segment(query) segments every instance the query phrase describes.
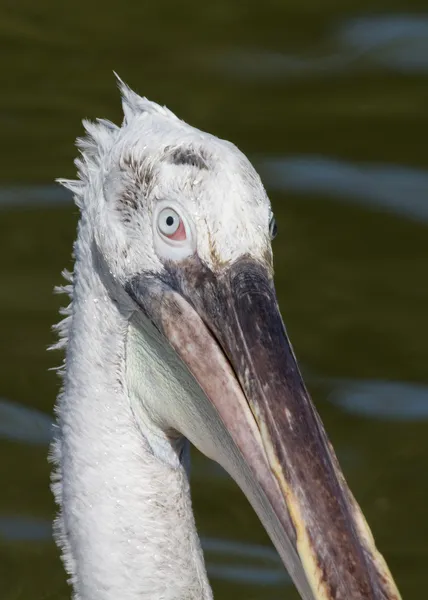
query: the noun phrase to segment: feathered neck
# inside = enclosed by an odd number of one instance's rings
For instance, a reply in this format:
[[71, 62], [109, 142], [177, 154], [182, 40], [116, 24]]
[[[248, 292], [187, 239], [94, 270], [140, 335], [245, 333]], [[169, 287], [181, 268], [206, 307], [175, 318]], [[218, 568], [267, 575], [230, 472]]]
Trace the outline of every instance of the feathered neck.
[[[72, 584], [75, 600], [155, 600], [208, 599], [212, 597], [194, 524], [187, 475], [180, 462], [160, 458], [133, 409], [139, 398], [131, 398], [126, 377], [127, 343], [131, 315], [123, 312], [111, 298], [92, 252], [90, 224], [82, 216], [75, 248], [75, 266], [73, 275], [64, 272], [67, 284], [57, 290], [71, 295], [71, 303], [63, 312], [65, 318], [56, 328], [61, 338], [54, 348], [65, 349], [65, 361], [60, 371], [63, 379], [63, 387], [56, 404], [57, 424], [52, 454], [56, 469], [53, 478], [53, 490], [60, 509], [56, 524], [56, 540], [62, 551], [64, 563]], [[171, 446], [171, 457], [177, 455]]]

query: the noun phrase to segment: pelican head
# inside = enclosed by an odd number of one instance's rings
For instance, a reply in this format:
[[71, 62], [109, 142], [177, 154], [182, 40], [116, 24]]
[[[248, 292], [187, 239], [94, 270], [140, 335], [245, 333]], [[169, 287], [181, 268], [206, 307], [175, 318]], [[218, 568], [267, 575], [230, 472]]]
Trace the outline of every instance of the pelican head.
[[76, 263], [89, 264], [122, 320], [124, 368], [123, 381], [135, 421], [153, 455], [173, 466], [185, 463], [185, 440], [189, 440], [205, 455], [221, 464], [241, 486], [270, 536], [304, 600], [394, 600], [400, 596], [358, 506], [348, 488], [322, 424], [305, 387], [279, 311], [274, 287], [271, 242], [276, 230], [272, 207], [259, 177], [247, 158], [232, 144], [190, 126], [166, 109], [141, 97], [120, 82], [125, 118], [121, 128], [106, 121], [85, 124], [89, 136], [80, 141], [79, 182], [64, 182], [74, 191], [82, 212], [80, 237], [86, 241], [75, 249]]

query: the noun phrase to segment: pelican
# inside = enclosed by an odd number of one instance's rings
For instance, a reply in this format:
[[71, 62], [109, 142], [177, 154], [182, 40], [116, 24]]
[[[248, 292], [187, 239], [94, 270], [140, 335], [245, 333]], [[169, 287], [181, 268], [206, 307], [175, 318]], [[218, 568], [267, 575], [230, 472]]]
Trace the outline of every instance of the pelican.
[[346, 483], [333, 450], [303, 382], [278, 307], [274, 287], [271, 243], [276, 227], [271, 205], [257, 172], [235, 145], [185, 124], [168, 109], [139, 96], [119, 79], [124, 115], [121, 127], [105, 120], [84, 123], [87, 135], [79, 141], [78, 180], [60, 180], [73, 193], [81, 214], [74, 249], [74, 269], [63, 289], [72, 299], [58, 328], [60, 341], [55, 346], [66, 350], [61, 372], [63, 383], [56, 405], [57, 425], [52, 455], [55, 466], [52, 487], [59, 509], [55, 534], [76, 600], [207, 600], [213, 598], [193, 517], [189, 483], [189, 443], [220, 464], [237, 481], [263, 524], [304, 600], [398, 600], [399, 593], [361, 512]]

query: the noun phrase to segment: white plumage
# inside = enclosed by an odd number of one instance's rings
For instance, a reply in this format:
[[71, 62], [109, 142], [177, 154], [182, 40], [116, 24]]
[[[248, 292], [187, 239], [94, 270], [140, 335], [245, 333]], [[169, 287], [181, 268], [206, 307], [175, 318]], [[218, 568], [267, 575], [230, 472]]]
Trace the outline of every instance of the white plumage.
[[121, 127], [104, 120], [83, 123], [88, 135], [79, 141], [78, 181], [61, 180], [73, 193], [81, 214], [75, 246], [73, 274], [65, 273], [67, 284], [56, 291], [69, 293], [71, 302], [57, 328], [60, 340], [54, 347], [65, 350], [65, 361], [60, 370], [64, 383], [56, 405], [57, 424], [52, 456], [55, 467], [52, 487], [60, 509], [55, 534], [73, 587], [75, 600], [204, 600], [212, 597], [192, 512], [188, 476], [189, 440], [209, 457], [218, 461], [238, 482], [259, 515], [305, 600], [396, 598], [400, 597], [342, 476], [305, 389], [284, 329], [274, 295], [270, 234], [274, 229], [270, 204], [260, 180], [247, 158], [233, 145], [187, 125], [167, 109], [138, 96], [120, 81], [125, 119]]
[[[58, 428], [52, 456], [56, 466], [53, 489], [61, 511], [56, 524], [57, 537], [78, 600], [210, 598], [211, 594], [193, 518], [187, 475], [176, 451], [185, 441], [172, 442], [157, 423], [158, 404], [176, 401], [184, 407], [187, 395], [202, 393], [169, 349], [160, 344], [134, 342], [139, 349], [126, 355], [126, 339], [138, 338], [131, 317], [134, 306], [120, 287], [125, 278], [142, 269], [156, 271], [162, 267], [154, 251], [149, 213], [158, 198], [183, 198], [196, 209], [199, 238], [198, 252], [209, 264], [213, 259], [212, 240], [216, 252], [225, 262], [242, 251], [258, 252], [258, 238], [265, 242], [270, 207], [261, 183], [244, 156], [234, 146], [188, 126], [167, 109], [142, 98], [121, 83], [125, 120], [121, 128], [107, 121], [83, 122], [88, 135], [77, 142], [82, 156], [76, 160], [80, 181], [58, 180], [74, 194], [81, 216], [74, 252], [74, 275], [65, 274], [68, 285], [60, 290], [69, 293], [72, 301], [57, 329], [61, 338], [55, 348], [67, 348], [63, 372], [63, 389], [57, 403]], [[128, 207], [118, 200], [131, 175], [122, 164], [133, 162], [141, 170], [157, 170], [161, 147], [178, 147], [184, 143], [207, 147], [219, 162], [215, 176], [185, 166], [165, 165], [158, 175], [147, 204], [133, 214], [131, 223], [122, 222]], [[237, 226], [249, 201], [254, 220], [245, 219], [251, 232]], [[248, 190], [235, 175], [239, 170], [248, 178]], [[99, 264], [94, 264], [94, 244], [99, 252]], [[140, 368], [128, 365], [138, 356]], [[208, 177], [216, 177], [217, 185], [212, 187]], [[218, 237], [225, 228], [228, 238]], [[238, 208], [230, 199], [239, 201]]]

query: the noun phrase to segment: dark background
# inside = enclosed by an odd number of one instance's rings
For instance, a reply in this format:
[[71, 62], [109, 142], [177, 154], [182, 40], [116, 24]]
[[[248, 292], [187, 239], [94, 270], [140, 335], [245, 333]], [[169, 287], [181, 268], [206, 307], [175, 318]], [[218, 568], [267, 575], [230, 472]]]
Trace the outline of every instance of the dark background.
[[[428, 285], [427, 281], [428, 233], [428, 13], [425, 1], [266, 0], [260, 3], [231, 1], [106, 1], [0, 0], [0, 16], [0, 597], [4, 600], [63, 599], [70, 595], [50, 530], [54, 509], [50, 492], [47, 456], [52, 410], [59, 383], [50, 367], [58, 365], [62, 357], [45, 349], [55, 339], [49, 328], [57, 319], [62, 300], [51, 293], [64, 267], [72, 268], [71, 251], [78, 216], [68, 194], [53, 183], [55, 177], [74, 177], [75, 137], [82, 133], [81, 118], [104, 117], [121, 122], [121, 108], [112, 69], [138, 92], [167, 106], [193, 125], [235, 142], [258, 167], [272, 200], [280, 231], [274, 243], [277, 287], [283, 315], [307, 381], [352, 488], [406, 599], [425, 598], [428, 551], [428, 425]], [[213, 464], [195, 455], [192, 479], [195, 510], [214, 590], [219, 599], [297, 598], [255, 515], [235, 485]]]

